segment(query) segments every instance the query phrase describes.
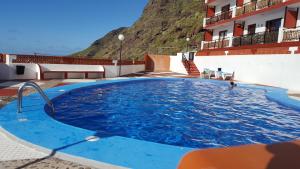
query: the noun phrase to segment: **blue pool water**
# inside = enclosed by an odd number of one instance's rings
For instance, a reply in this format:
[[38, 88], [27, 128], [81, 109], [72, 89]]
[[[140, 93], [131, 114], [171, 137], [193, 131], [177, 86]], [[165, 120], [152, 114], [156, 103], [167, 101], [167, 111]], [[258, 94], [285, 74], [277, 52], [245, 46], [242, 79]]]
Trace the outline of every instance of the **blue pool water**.
[[[86, 129], [96, 131], [99, 137], [121, 136], [148, 141], [172, 145], [196, 148], [220, 147], [255, 143], [263, 143], [267, 144], [277, 142], [294, 140], [300, 138], [300, 115], [299, 111], [283, 106], [266, 98], [266, 91], [262, 89], [239, 87], [232, 90], [227, 89], [229, 84], [212, 81], [205, 81], [194, 79], [153, 79], [151, 80], [145, 80], [93, 86], [76, 89], [66, 93], [58, 97], [53, 100], [56, 110], [55, 119], [64, 123]], [[46, 112], [50, 112], [46, 106]]]

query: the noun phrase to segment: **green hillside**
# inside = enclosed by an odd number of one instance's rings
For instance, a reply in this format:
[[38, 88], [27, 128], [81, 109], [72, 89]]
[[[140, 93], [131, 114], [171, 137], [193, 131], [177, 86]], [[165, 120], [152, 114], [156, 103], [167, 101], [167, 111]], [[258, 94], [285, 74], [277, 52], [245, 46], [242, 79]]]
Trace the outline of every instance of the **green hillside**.
[[145, 53], [162, 54], [172, 54], [184, 50], [186, 45], [186, 37], [191, 37], [191, 46], [199, 44], [201, 39], [202, 19], [205, 14], [204, 7], [204, 0], [149, 0], [149, 1], [144, 10], [142, 15], [132, 26], [127, 28], [123, 27], [112, 31], [103, 37], [97, 40], [88, 48], [72, 55], [79, 57], [98, 58], [109, 58], [114, 59], [118, 58], [119, 42], [117, 36], [121, 33], [125, 35], [123, 50], [123, 57], [129, 59], [142, 59]]

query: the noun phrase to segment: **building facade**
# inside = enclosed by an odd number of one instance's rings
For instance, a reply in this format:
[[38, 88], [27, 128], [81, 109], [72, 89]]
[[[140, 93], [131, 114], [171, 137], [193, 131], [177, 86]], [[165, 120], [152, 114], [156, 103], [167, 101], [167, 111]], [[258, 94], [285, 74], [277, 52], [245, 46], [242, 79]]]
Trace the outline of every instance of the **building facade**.
[[258, 45], [282, 44], [288, 42], [299, 42], [300, 36], [300, 0], [206, 0], [207, 10], [206, 17], [203, 22], [203, 26], [205, 30], [204, 37], [204, 41], [201, 42], [201, 50], [224, 49], [228, 48], [232, 49], [237, 48]]

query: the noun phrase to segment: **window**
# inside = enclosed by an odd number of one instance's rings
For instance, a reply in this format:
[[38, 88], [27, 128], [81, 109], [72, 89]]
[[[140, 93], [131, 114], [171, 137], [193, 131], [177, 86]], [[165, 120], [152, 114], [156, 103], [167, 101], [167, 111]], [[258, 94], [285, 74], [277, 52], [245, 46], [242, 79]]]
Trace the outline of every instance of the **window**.
[[271, 20], [266, 22], [266, 31], [268, 32], [279, 31], [281, 24], [281, 18], [273, 20]]
[[219, 40], [222, 40], [226, 38], [227, 34], [227, 30], [223, 30], [225, 31], [220, 31], [219, 34]]
[[248, 25], [248, 35], [251, 35], [255, 34], [256, 30], [256, 24], [250, 24], [252, 25]]
[[221, 10], [222, 12], [226, 12], [230, 10], [230, 4], [227, 5], [222, 7]]

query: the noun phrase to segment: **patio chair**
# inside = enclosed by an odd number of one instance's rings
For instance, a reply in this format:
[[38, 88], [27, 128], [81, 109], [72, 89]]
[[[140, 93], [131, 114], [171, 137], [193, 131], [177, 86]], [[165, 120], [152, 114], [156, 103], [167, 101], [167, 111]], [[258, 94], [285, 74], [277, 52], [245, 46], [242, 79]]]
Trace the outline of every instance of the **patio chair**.
[[223, 72], [222, 75], [223, 80], [233, 80], [234, 78], [234, 72], [232, 73], [227, 73]]
[[216, 76], [215, 73], [216, 72], [207, 68], [204, 68], [203, 74], [205, 79], [206, 78], [211, 79], [211, 78]]

